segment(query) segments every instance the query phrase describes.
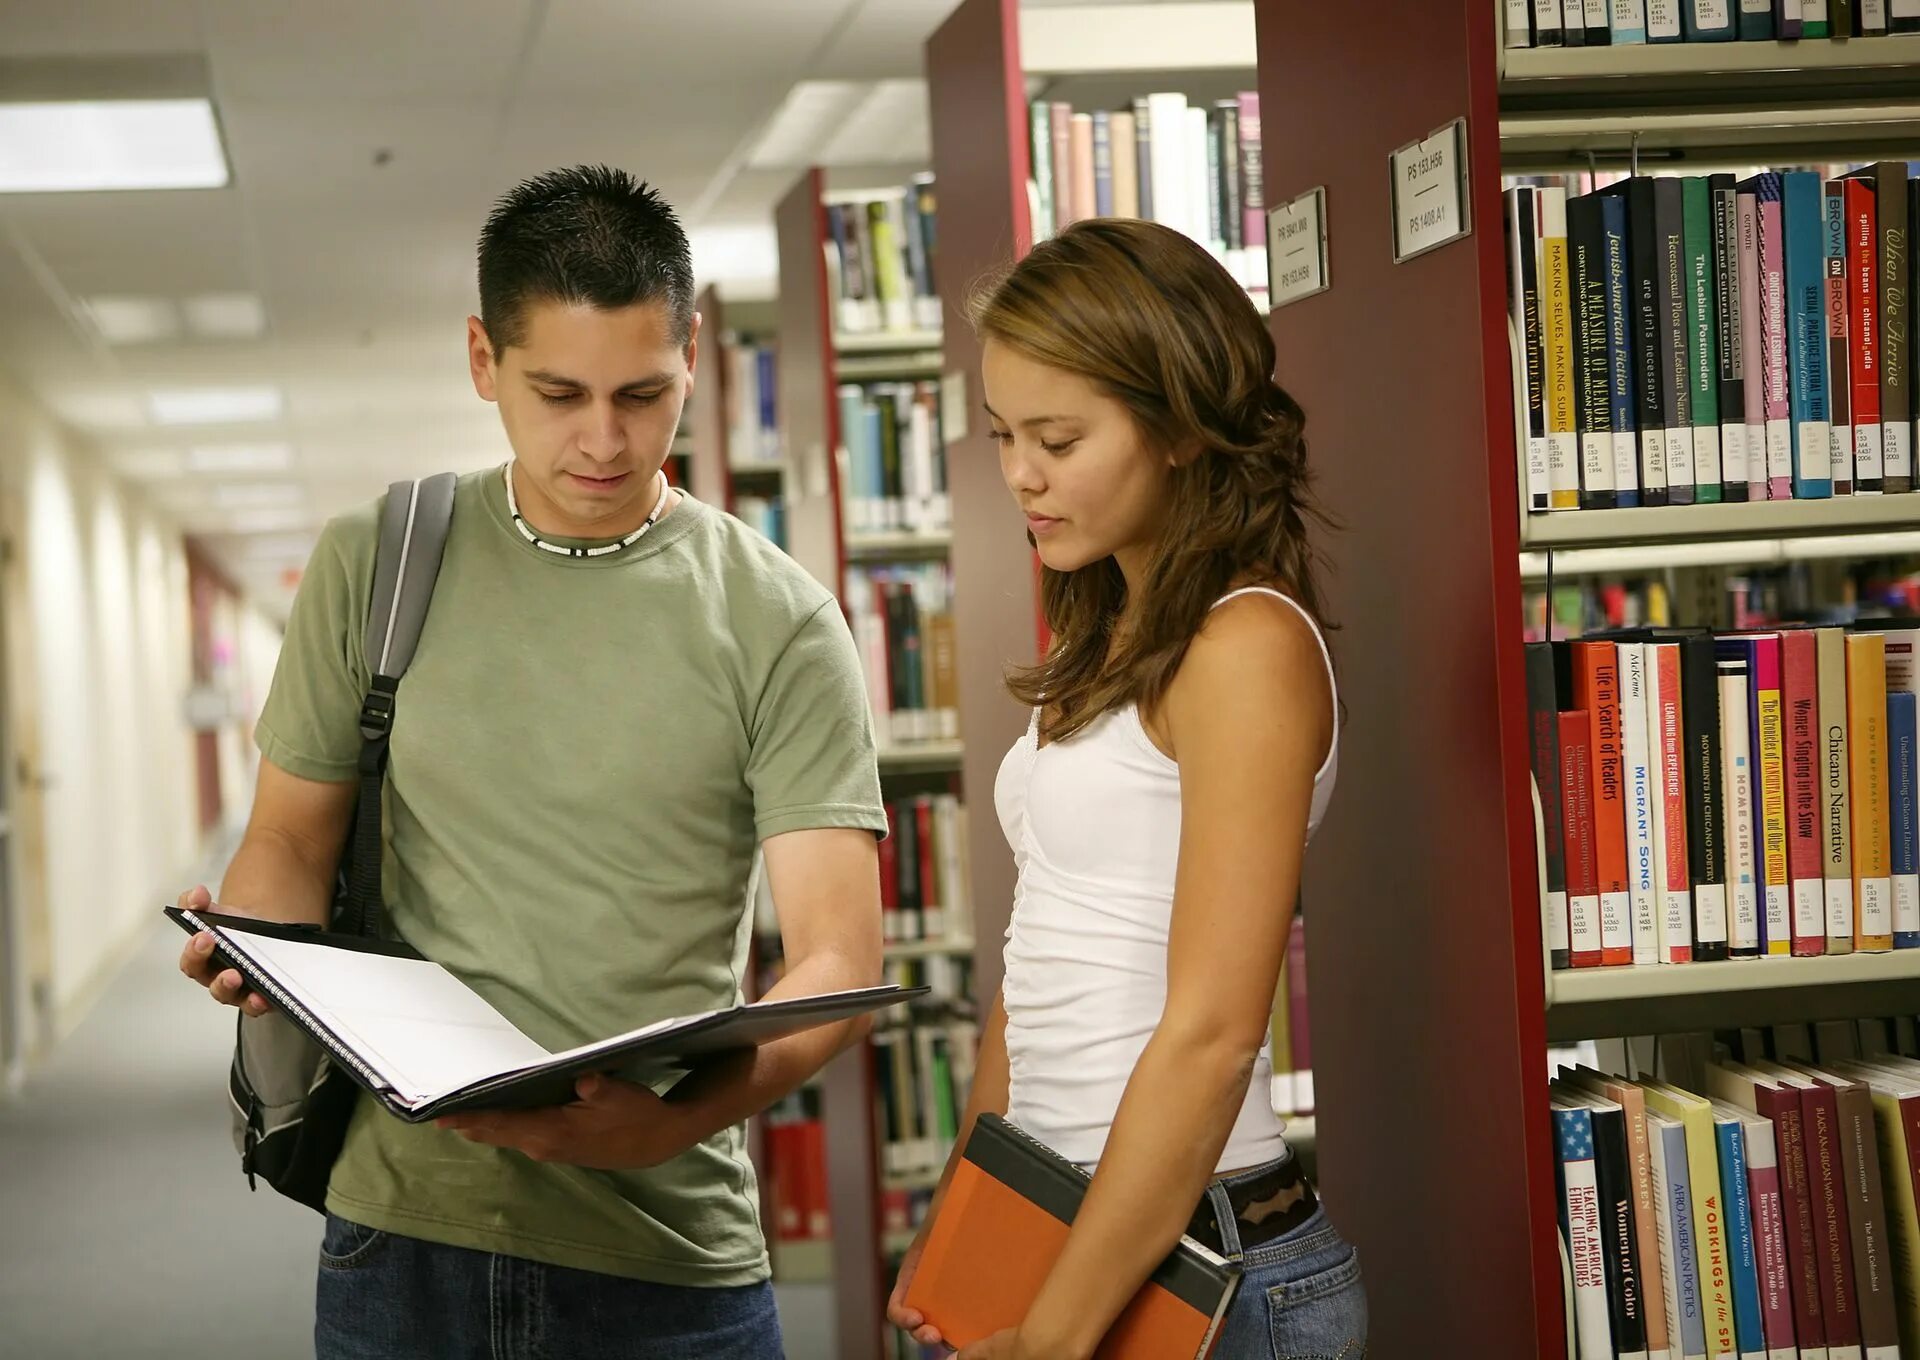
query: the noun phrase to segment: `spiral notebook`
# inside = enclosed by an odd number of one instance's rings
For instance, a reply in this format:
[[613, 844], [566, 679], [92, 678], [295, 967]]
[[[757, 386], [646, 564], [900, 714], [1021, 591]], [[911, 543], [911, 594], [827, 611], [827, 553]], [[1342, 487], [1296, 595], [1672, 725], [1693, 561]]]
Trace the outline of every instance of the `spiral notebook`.
[[393, 1115], [414, 1124], [459, 1111], [538, 1107], [570, 1103], [578, 1078], [597, 1072], [643, 1083], [695, 1067], [698, 1062], [907, 1002], [928, 990], [886, 986], [749, 1004], [654, 1022], [621, 1034], [555, 1053], [528, 1037], [458, 978], [405, 944], [170, 906], [164, 913], [189, 933], [212, 932], [218, 957], [320, 1045]]

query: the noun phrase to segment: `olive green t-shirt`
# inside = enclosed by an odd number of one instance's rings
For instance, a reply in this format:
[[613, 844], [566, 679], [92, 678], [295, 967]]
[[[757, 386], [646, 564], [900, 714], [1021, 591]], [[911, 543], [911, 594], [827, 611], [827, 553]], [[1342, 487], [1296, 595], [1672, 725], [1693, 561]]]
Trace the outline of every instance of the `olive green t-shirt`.
[[[869, 716], [854, 645], [834, 599], [773, 545], [737, 521], [687, 497], [628, 550], [594, 560], [555, 556], [523, 540], [509, 518], [499, 468], [460, 478], [446, 552], [416, 655], [398, 691], [386, 796], [385, 898], [395, 933], [458, 976], [537, 1042], [557, 1051], [666, 1018], [729, 1006], [738, 999], [751, 926], [745, 891], [757, 841], [785, 832], [838, 826], [885, 832]], [[651, 1171], [604, 1172], [543, 1163], [432, 1127], [405, 1124], [363, 1098], [330, 1181], [329, 1208], [352, 1221], [412, 1237], [667, 1284], [732, 1287], [766, 1278], [767, 1259], [743, 1128], [730, 1128]], [[334, 782], [356, 778], [358, 715], [369, 673], [362, 653], [380, 511], [377, 503], [326, 526], [298, 593], [256, 740], [267, 760], [300, 777]]]

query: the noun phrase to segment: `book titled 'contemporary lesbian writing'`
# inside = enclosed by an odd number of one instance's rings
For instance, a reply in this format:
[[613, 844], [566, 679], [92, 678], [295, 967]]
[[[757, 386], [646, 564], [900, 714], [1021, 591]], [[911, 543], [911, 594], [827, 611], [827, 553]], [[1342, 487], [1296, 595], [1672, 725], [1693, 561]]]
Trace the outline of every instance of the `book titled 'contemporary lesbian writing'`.
[[166, 915], [190, 933], [212, 932], [217, 959], [231, 966], [394, 1115], [413, 1124], [460, 1111], [552, 1106], [573, 1101], [577, 1079], [596, 1072], [644, 1082], [691, 1069], [702, 1061], [901, 1003], [927, 991], [886, 986], [753, 1004], [655, 1021], [628, 1032], [555, 1053], [526, 1035], [450, 972], [404, 944], [216, 913], [167, 908]]

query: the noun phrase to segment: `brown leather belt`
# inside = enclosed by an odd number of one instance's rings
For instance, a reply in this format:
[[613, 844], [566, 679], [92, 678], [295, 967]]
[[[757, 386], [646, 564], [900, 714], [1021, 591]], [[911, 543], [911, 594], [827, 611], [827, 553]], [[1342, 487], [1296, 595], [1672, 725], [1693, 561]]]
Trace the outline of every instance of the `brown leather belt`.
[[[1224, 1187], [1235, 1218], [1240, 1247], [1244, 1252], [1273, 1240], [1306, 1222], [1318, 1207], [1318, 1199], [1297, 1158], [1289, 1157], [1248, 1177], [1226, 1179]], [[1216, 1252], [1225, 1255], [1224, 1236], [1216, 1217], [1211, 1196], [1203, 1198], [1187, 1229], [1187, 1235]]]

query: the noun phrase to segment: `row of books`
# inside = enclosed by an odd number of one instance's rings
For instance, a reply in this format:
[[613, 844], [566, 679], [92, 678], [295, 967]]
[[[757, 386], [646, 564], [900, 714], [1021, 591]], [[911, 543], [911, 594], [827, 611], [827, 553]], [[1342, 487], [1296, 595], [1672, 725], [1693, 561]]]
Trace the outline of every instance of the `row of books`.
[[838, 390], [841, 437], [847, 452], [843, 492], [848, 533], [937, 532], [951, 526], [945, 442], [941, 426], [939, 384], [927, 380], [916, 382], [844, 384]]
[[971, 1083], [977, 1047], [977, 1027], [972, 1019], [954, 1018], [942, 1023], [923, 1023], [880, 1030], [872, 1037], [881, 1132], [881, 1161], [882, 1176], [893, 1178], [938, 1173], [952, 1149]]
[[1173, 228], [1208, 247], [1259, 303], [1267, 294], [1265, 194], [1259, 95], [1250, 91], [1208, 106], [1191, 103], [1182, 93], [1155, 93], [1135, 98], [1127, 109], [1078, 111], [1065, 102], [1040, 100], [1032, 104], [1030, 126], [1033, 174], [1031, 204], [1036, 240], [1051, 236], [1077, 220], [1096, 217], [1144, 218]]
[[1672, 1081], [1630, 1080], [1585, 1067], [1564, 1068], [1551, 1088], [1560, 1219], [1571, 1275], [1574, 1329], [1583, 1359], [1677, 1360], [1726, 1355], [1784, 1360], [1892, 1360], [1920, 1354], [1920, 1061], [1906, 1016], [1904, 1054], [1887, 1046], [1868, 1056], [1817, 1059], [1722, 1049], [1692, 1089]]
[[1505, 45], [1510, 48], [1745, 41], [1848, 39], [1920, 31], [1920, 0], [1505, 0]]
[[890, 942], [970, 939], [972, 919], [966, 875], [966, 807], [956, 795], [949, 793], [894, 799], [885, 803], [890, 835], [879, 845], [884, 939]]
[[773, 542], [777, 546], [786, 547], [786, 509], [784, 497], [735, 496], [734, 515]]
[[1920, 220], [1920, 185], [1903, 162], [1885, 162], [1828, 181], [1814, 170], [1680, 177], [1596, 177], [1596, 192], [1572, 195], [1559, 184], [1520, 184], [1506, 191], [1510, 320], [1520, 362], [1516, 400], [1526, 430], [1526, 503], [1531, 512], [1913, 491], [1916, 396], [1913, 223]]
[[1680, 964], [1729, 958], [1819, 955], [1920, 947], [1920, 629], [1871, 630], [1866, 625], [1717, 636], [1703, 631], [1649, 629], [1526, 648], [1533, 773], [1541, 802], [1548, 944], [1553, 967]]
[[950, 564], [938, 562], [884, 567], [853, 565], [846, 572], [845, 602], [866, 678], [876, 739], [882, 749], [928, 741], [958, 738], [957, 649], [952, 608], [953, 581]]
[[864, 199], [828, 203], [830, 296], [835, 299], [838, 330], [847, 334], [939, 329], [942, 318], [933, 272], [936, 239], [934, 178], [926, 173], [898, 191]]
[[776, 404], [777, 390], [776, 349], [769, 343], [734, 343], [724, 347], [729, 460], [736, 464], [755, 465], [780, 464], [782, 457]]

